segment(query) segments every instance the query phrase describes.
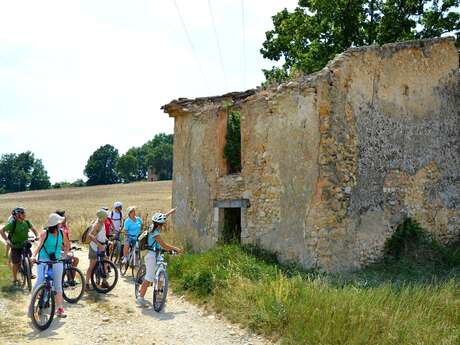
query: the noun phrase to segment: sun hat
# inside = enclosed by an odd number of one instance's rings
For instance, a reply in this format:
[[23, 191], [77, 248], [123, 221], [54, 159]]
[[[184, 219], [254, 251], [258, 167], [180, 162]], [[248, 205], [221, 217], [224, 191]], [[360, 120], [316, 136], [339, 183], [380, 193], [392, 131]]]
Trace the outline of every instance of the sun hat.
[[48, 218], [47, 228], [48, 227], [52, 227], [57, 225], [63, 222], [65, 218], [66, 217], [62, 217], [55, 213], [51, 213]]
[[136, 206], [130, 206], [131, 207], [128, 207], [127, 211], [128, 217], [131, 212], [136, 210]]
[[103, 208], [102, 208], [97, 211], [96, 215], [99, 221], [100, 220], [105, 220], [108, 216], [108, 211]]

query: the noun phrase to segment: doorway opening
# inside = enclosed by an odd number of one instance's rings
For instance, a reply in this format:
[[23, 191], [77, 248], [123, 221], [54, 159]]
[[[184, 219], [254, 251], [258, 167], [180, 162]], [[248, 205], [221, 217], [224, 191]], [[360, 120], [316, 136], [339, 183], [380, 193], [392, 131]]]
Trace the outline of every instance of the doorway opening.
[[220, 242], [224, 244], [241, 244], [241, 208], [223, 208], [222, 228]]

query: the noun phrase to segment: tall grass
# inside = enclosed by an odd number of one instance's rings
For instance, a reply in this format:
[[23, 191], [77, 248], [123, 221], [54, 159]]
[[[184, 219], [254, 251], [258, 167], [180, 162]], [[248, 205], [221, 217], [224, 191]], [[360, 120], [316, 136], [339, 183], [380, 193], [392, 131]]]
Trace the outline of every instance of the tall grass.
[[176, 292], [186, 294], [196, 301], [207, 304], [230, 319], [256, 331], [280, 340], [284, 344], [460, 344], [460, 268], [458, 260], [460, 253], [458, 244], [448, 248], [440, 248], [430, 240], [420, 240], [416, 245], [395, 255], [394, 250], [404, 248], [406, 237], [401, 235], [401, 241], [389, 241], [385, 260], [364, 270], [344, 275], [323, 274], [316, 272], [303, 272], [294, 265], [278, 265], [274, 255], [253, 247], [222, 246], [201, 254], [186, 254], [171, 260], [170, 269], [171, 282]]

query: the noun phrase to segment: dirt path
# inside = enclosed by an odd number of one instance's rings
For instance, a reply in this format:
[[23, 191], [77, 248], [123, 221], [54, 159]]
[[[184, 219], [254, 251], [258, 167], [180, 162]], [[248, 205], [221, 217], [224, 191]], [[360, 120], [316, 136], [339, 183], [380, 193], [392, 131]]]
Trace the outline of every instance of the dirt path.
[[[157, 313], [151, 308], [140, 308], [135, 304], [133, 283], [130, 275], [127, 279], [121, 276], [115, 289], [107, 295], [102, 295], [94, 292], [85, 295], [78, 305], [66, 305], [67, 319], [55, 319], [49, 329], [41, 333], [33, 329], [30, 320], [25, 316], [30, 296], [20, 291], [11, 298], [0, 298], [0, 344], [64, 344], [68, 345], [75, 344], [193, 344], [201, 345], [234, 344], [249, 344], [258, 345], [271, 343], [262, 338], [251, 334], [214, 315], [209, 315], [200, 308], [171, 293], [168, 297], [167, 304], [163, 312]], [[86, 251], [77, 252], [81, 262], [80, 267], [86, 268], [88, 264]]]

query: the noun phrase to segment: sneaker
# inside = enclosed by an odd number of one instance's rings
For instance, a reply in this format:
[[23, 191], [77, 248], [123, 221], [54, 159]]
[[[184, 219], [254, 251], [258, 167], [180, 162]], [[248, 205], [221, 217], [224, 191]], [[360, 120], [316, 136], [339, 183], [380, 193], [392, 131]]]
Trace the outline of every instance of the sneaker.
[[60, 307], [57, 309], [56, 316], [61, 318], [65, 318], [68, 316], [65, 313], [64, 308], [62, 307]]
[[143, 298], [145, 297], [140, 296], [138, 298], [137, 296], [136, 302], [139, 306], [144, 307], [146, 306], [148, 302]]
[[125, 256], [123, 256], [122, 263], [122, 264], [126, 264], [128, 262], [128, 258]]
[[107, 289], [111, 286], [106, 282], [108, 281], [103, 281], [101, 285], [101, 286], [103, 289]]

